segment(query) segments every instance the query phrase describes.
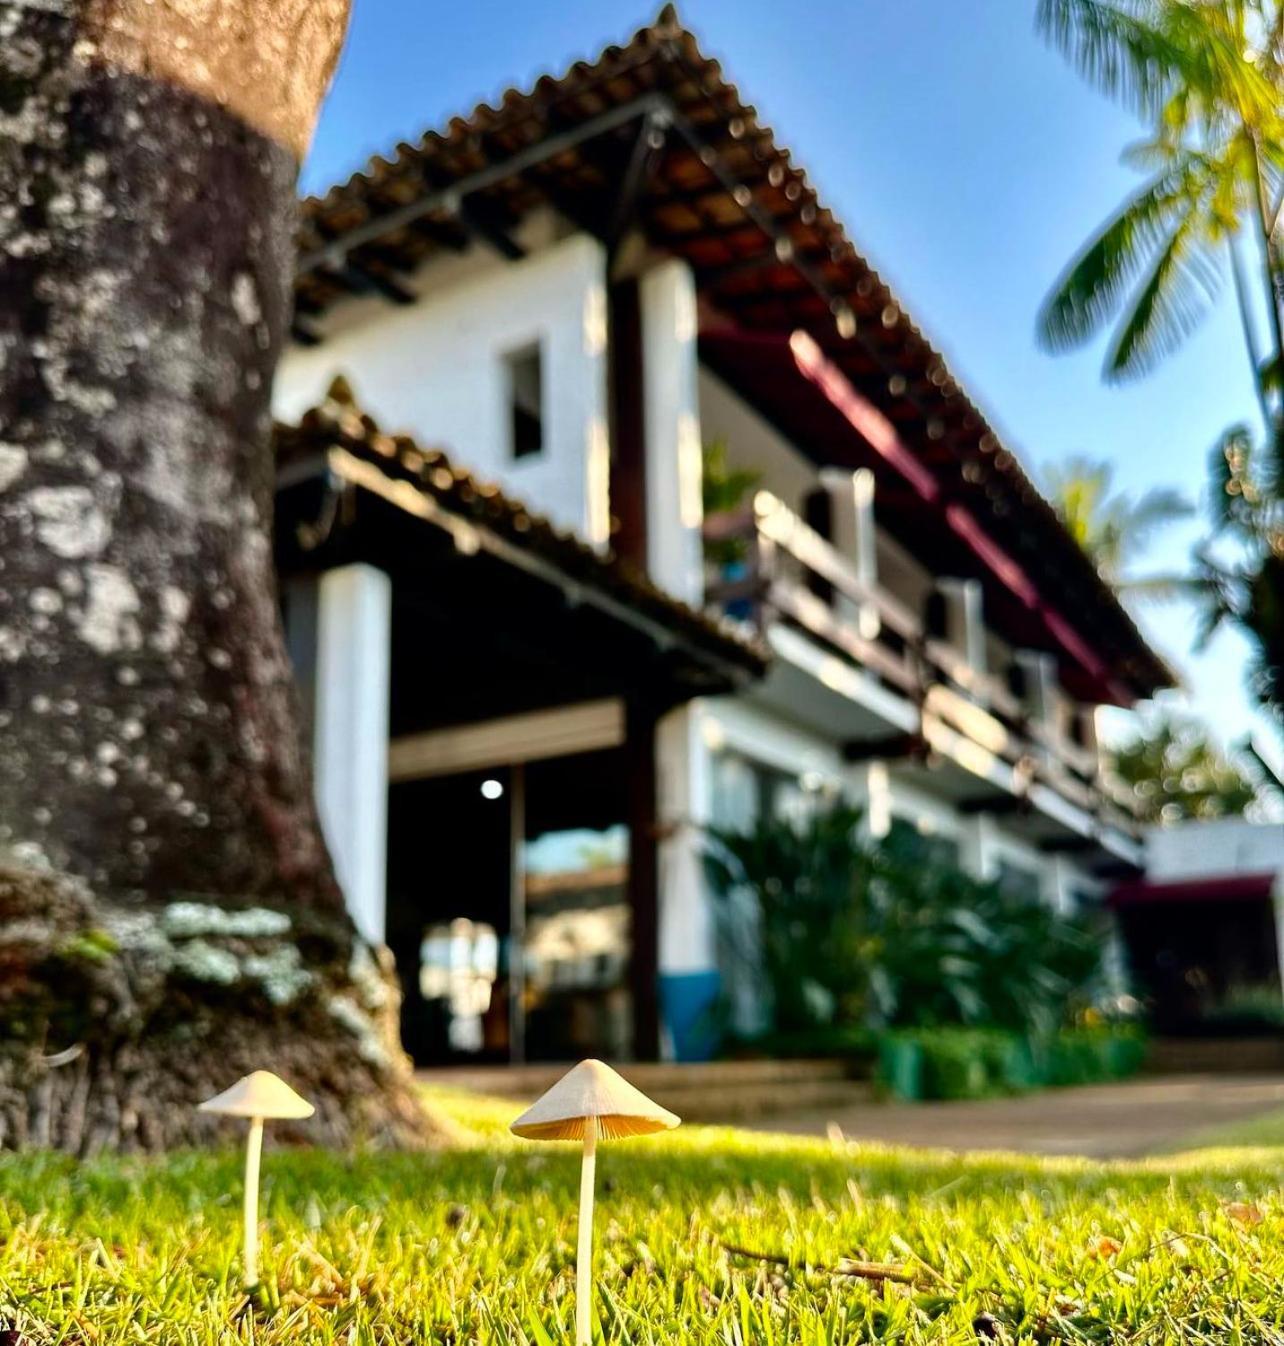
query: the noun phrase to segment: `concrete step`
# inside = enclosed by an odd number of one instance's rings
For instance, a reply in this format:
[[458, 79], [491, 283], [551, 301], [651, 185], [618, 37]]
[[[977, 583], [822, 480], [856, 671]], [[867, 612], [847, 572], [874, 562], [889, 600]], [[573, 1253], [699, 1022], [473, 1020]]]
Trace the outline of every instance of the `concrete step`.
[[1148, 1074], [1247, 1074], [1284, 1072], [1284, 1036], [1265, 1035], [1258, 1037], [1221, 1038], [1157, 1038], [1151, 1042], [1145, 1065]]
[[[620, 1066], [622, 1074], [657, 1102], [690, 1121], [727, 1122], [760, 1118], [782, 1111], [819, 1111], [856, 1105], [870, 1098], [869, 1085], [852, 1078], [843, 1061], [724, 1061], [698, 1064], [637, 1063]], [[569, 1068], [568, 1063], [504, 1067], [460, 1067], [422, 1070], [417, 1074], [420, 1081], [529, 1102], [547, 1089]]]

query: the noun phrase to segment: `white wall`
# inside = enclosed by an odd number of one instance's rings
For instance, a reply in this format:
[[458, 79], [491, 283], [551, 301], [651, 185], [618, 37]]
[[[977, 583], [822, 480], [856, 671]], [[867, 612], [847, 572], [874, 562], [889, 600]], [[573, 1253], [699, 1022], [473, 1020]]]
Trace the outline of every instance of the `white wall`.
[[1157, 881], [1178, 881], [1204, 877], [1284, 871], [1284, 824], [1255, 824], [1238, 818], [1205, 822], [1191, 822], [1169, 827], [1149, 829], [1146, 838], [1147, 878]]
[[[426, 446], [442, 448], [452, 459], [592, 542], [604, 545], [609, 536], [609, 449], [607, 423], [605, 255], [600, 243], [581, 233], [547, 246], [516, 263], [476, 254], [423, 268], [410, 284], [422, 294], [417, 304], [404, 307], [366, 300], [342, 305], [317, 348], [290, 348], [282, 362], [274, 392], [274, 413], [290, 422], [321, 401], [333, 376], [347, 375], [360, 405], [388, 431], [410, 433]], [[540, 454], [514, 461], [511, 456], [505, 354], [540, 341], [545, 393], [545, 448]]]

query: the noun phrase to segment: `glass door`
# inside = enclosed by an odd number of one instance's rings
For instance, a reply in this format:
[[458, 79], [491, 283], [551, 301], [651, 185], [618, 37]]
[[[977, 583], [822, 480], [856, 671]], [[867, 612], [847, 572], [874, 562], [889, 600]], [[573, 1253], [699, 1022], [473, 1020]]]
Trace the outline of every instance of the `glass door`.
[[568, 1061], [590, 1056], [628, 1060], [633, 1046], [633, 1000], [630, 988], [631, 936], [628, 879], [629, 850], [622, 754], [615, 750], [531, 763], [525, 769], [524, 843], [519, 864], [524, 911], [523, 1011], [526, 1059]]
[[510, 973], [514, 774], [506, 768], [394, 784], [389, 799], [387, 940], [396, 960], [403, 995], [402, 1020], [403, 1045], [418, 1065], [508, 1061], [511, 1047], [511, 980]]

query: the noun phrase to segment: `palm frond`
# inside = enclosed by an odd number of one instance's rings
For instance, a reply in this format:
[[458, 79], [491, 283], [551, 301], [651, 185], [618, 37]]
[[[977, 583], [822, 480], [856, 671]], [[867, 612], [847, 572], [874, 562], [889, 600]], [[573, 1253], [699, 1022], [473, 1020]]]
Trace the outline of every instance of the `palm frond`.
[[1256, 463], [1253, 438], [1248, 426], [1241, 424], [1228, 429], [1216, 442], [1209, 455], [1209, 508], [1214, 531], [1231, 531], [1254, 534], [1257, 511]]
[[1227, 13], [1227, 6], [1181, 0], [1040, 0], [1036, 19], [1039, 30], [1090, 82], [1147, 118], [1169, 119], [1183, 126], [1199, 107], [1205, 112], [1229, 104], [1251, 125], [1267, 125], [1278, 116], [1278, 96], [1268, 75], [1249, 59], [1242, 17]]
[[1118, 327], [1106, 361], [1105, 374], [1108, 381], [1119, 381], [1148, 372], [1161, 358], [1177, 349], [1206, 313], [1218, 290], [1218, 271], [1206, 252], [1201, 250], [1196, 209], [1192, 203], [1178, 223], [1157, 256], [1128, 313]]
[[1191, 54], [1159, 28], [1157, 6], [1139, 0], [1040, 0], [1036, 21], [1039, 31], [1093, 84], [1148, 117], [1160, 113], [1176, 86], [1188, 83], [1194, 62]]
[[1193, 503], [1177, 489], [1163, 486], [1150, 489], [1131, 505], [1128, 512], [1129, 531], [1142, 543], [1155, 529], [1193, 515], [1195, 511]]
[[1187, 216], [1206, 179], [1206, 166], [1201, 156], [1185, 153], [1170, 167], [1146, 184], [1098, 233], [1071, 264], [1044, 303], [1037, 323], [1041, 344], [1053, 351], [1068, 350], [1089, 340], [1114, 313], [1129, 284], [1142, 272], [1155, 251], [1170, 243], [1174, 223]]

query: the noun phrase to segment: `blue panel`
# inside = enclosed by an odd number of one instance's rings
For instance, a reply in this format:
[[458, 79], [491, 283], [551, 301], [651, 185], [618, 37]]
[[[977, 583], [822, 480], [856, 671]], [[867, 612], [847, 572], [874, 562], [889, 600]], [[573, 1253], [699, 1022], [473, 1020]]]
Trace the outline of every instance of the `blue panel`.
[[716, 970], [680, 974], [661, 974], [659, 981], [661, 1011], [664, 1027], [672, 1041], [676, 1060], [681, 1061], [707, 1061], [717, 1053], [721, 1039], [721, 1018], [719, 1003], [720, 979]]

